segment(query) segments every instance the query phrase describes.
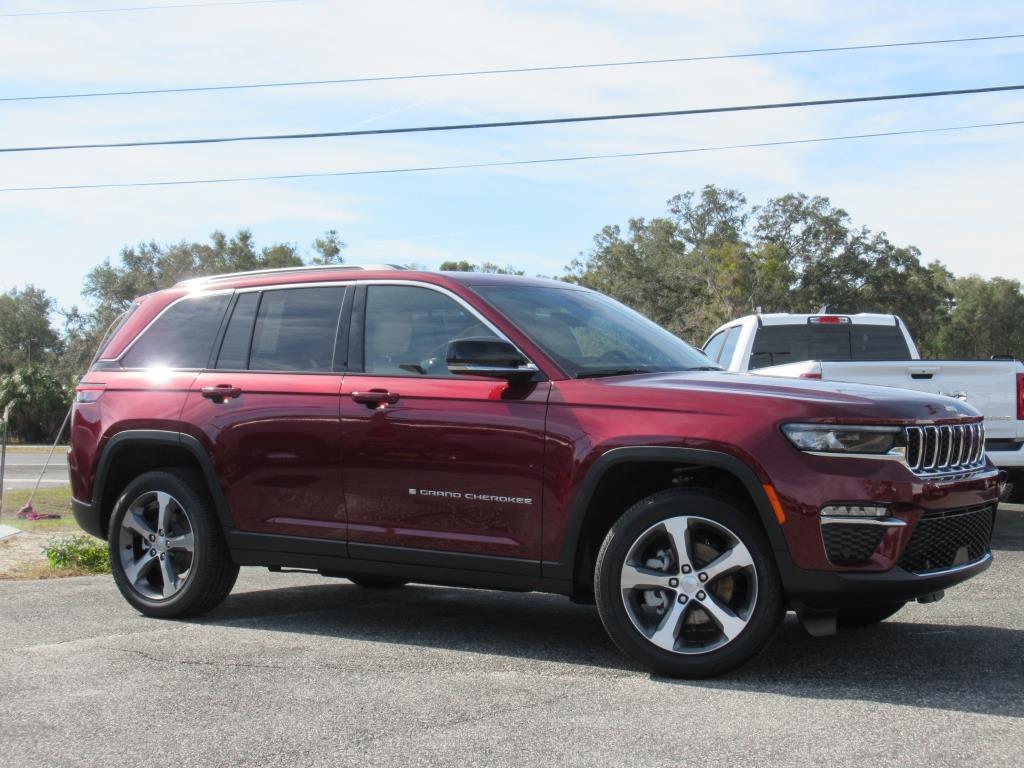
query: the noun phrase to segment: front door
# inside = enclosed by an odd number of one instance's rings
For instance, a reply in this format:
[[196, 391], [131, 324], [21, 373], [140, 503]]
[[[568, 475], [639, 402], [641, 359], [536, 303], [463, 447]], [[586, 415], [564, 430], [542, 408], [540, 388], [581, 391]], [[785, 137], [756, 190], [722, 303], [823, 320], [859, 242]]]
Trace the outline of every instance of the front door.
[[[343, 361], [348, 332], [343, 317], [345, 286], [311, 286], [238, 293], [213, 369], [204, 371], [193, 381], [181, 420], [201, 429], [197, 436], [207, 444], [237, 529], [244, 531], [328, 538], [344, 541], [346, 520], [340, 473], [341, 455], [338, 398], [343, 376], [334, 360]], [[341, 324], [343, 344], [335, 343]]]
[[[354, 342], [342, 388], [341, 409], [343, 471], [351, 555], [407, 561], [419, 550], [422, 564], [440, 563], [430, 554], [453, 553], [486, 556], [474, 561], [488, 565], [487, 557], [541, 560], [541, 496], [544, 426], [549, 382], [510, 385], [502, 380], [451, 375], [445, 364], [445, 350], [450, 339], [496, 335], [494, 330], [454, 296], [434, 287], [372, 284], [358, 288], [352, 326], [363, 329], [360, 343]], [[527, 563], [512, 563], [509, 570], [521, 570]], [[503, 569], [502, 560], [495, 559], [494, 568]]]

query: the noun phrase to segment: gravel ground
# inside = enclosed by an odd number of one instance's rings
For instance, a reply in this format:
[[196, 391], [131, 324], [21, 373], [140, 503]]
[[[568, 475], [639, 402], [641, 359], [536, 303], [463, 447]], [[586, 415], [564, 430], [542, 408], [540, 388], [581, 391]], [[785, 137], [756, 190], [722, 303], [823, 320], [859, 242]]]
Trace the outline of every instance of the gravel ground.
[[343, 580], [244, 569], [235, 592], [222, 607], [197, 622], [166, 622], [142, 618], [121, 600], [108, 576], [40, 582], [0, 582], [0, 766], [449, 766], [542, 765], [573, 766], [918, 766], [1021, 766], [1024, 753], [1024, 610], [1024, 511], [1000, 511], [994, 567], [933, 605], [911, 605], [885, 624], [824, 639], [810, 639], [790, 617], [766, 653], [738, 672], [717, 681], [679, 682], [654, 677], [627, 664], [606, 639], [594, 609], [551, 596], [414, 586], [390, 592], [364, 590]]

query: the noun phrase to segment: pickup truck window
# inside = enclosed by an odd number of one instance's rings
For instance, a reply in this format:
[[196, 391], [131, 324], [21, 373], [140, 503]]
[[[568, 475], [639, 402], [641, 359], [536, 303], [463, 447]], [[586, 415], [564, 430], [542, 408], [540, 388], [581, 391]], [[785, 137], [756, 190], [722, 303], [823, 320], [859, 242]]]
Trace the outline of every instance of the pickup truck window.
[[569, 288], [525, 286], [481, 286], [474, 289], [526, 334], [570, 375], [577, 377], [703, 369], [709, 368], [707, 357], [636, 312], [603, 295], [591, 291]]
[[895, 326], [802, 324], [796, 325], [762, 326], [756, 331], [749, 363], [750, 370], [776, 365], [809, 360], [825, 361], [876, 360], [906, 360], [911, 358], [901, 330]]
[[719, 363], [726, 367], [728, 367], [732, 360], [739, 338], [741, 330], [741, 326], [735, 326], [727, 330], [722, 349], [717, 359]]
[[703, 348], [704, 353], [713, 361], [718, 362], [722, 346], [725, 340], [726, 331], [722, 331], [712, 336], [706, 343]]

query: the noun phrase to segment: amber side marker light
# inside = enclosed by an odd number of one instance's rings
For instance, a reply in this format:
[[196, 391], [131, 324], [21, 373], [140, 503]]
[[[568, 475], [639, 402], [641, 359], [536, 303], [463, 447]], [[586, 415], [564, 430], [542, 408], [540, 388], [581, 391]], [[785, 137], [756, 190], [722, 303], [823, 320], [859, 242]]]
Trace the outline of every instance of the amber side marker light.
[[775, 490], [771, 484], [764, 484], [763, 488], [768, 498], [775, 516], [779, 524], [784, 524], [786, 520], [786, 516]]

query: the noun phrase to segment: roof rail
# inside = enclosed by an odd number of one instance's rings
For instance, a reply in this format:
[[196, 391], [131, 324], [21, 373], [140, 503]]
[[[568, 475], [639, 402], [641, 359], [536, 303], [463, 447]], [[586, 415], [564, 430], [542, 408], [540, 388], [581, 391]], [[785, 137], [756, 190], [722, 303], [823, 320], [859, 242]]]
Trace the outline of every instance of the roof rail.
[[383, 264], [342, 264], [312, 265], [244, 271], [191, 278], [176, 283], [174, 287], [185, 287], [213, 283], [219, 281], [243, 277], [279, 274], [298, 273], [321, 270], [338, 271], [365, 271], [402, 270], [407, 269], [399, 265]]

